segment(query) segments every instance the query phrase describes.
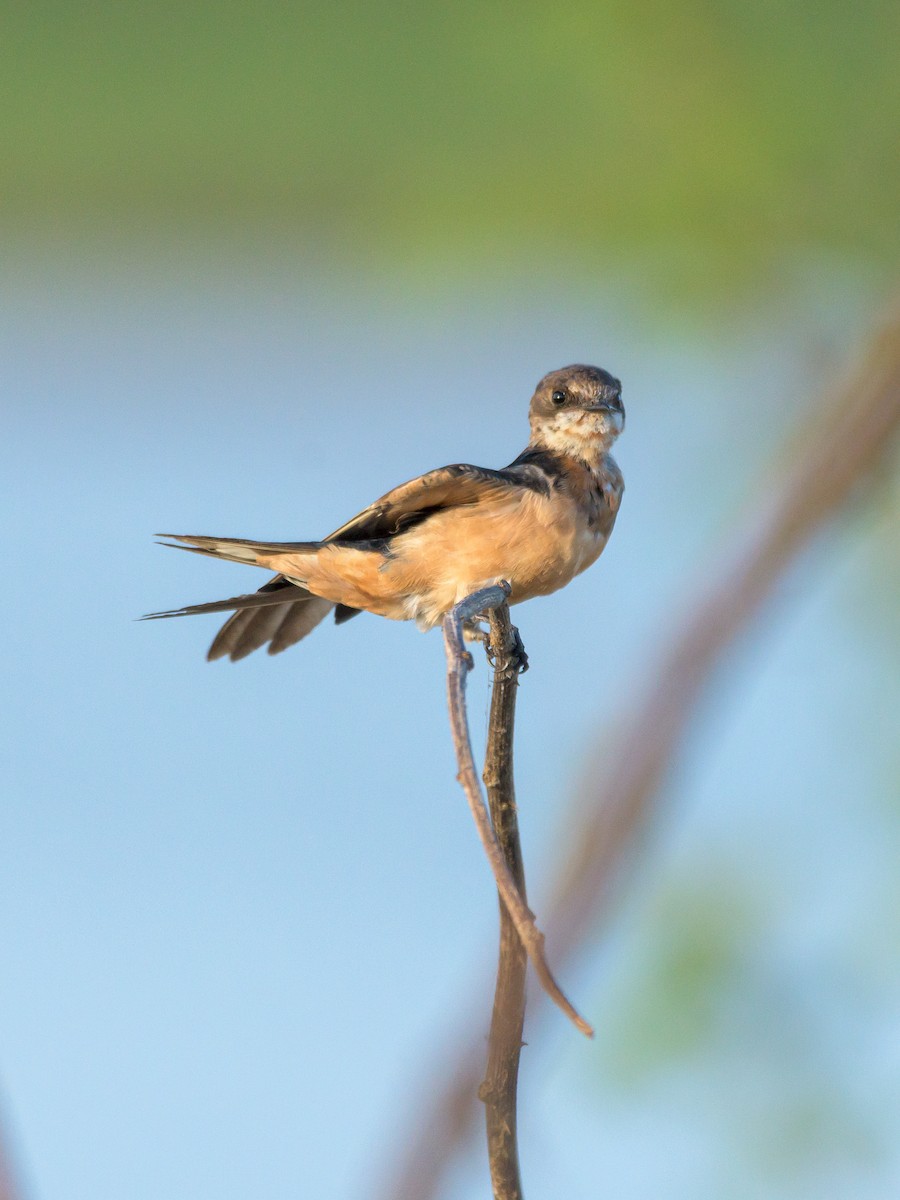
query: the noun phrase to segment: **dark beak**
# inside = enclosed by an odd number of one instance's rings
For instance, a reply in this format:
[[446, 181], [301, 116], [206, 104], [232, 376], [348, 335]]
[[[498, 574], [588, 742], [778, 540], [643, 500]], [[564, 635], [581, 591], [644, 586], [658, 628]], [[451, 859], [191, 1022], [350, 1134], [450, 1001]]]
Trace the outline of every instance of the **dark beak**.
[[620, 413], [624, 412], [621, 397], [621, 386], [617, 381], [613, 384], [604, 385], [591, 410]]
[[622, 414], [624, 411], [620, 395], [614, 394], [608, 394], [598, 398], [590, 407], [590, 411], [606, 412]]

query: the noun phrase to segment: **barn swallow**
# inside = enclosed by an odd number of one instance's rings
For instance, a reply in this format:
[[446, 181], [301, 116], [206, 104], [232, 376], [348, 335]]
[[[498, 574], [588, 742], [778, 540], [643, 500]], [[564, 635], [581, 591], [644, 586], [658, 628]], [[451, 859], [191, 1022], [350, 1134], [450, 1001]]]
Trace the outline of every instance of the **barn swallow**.
[[532, 396], [529, 412], [531, 435], [526, 450], [501, 471], [459, 463], [433, 470], [393, 489], [321, 541], [278, 543], [200, 536], [162, 534], [173, 547], [278, 572], [256, 593], [149, 615], [149, 619], [236, 610], [214, 639], [207, 655], [209, 661], [227, 656], [234, 662], [268, 643], [268, 653], [278, 653], [305, 637], [333, 609], [338, 625], [364, 610], [396, 620], [414, 619], [421, 629], [433, 628], [462, 597], [503, 580], [511, 586], [510, 604], [554, 592], [596, 561], [611, 535], [623, 492], [623, 477], [609, 450], [625, 425], [620, 382], [601, 368], [576, 364], [544, 375]]

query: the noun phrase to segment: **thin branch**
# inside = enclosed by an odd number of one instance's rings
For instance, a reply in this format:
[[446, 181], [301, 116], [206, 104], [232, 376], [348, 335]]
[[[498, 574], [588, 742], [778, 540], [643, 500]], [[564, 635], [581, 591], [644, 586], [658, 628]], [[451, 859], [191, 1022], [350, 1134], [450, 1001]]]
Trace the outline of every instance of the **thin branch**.
[[[489, 1163], [495, 1200], [522, 1200], [517, 1138], [517, 1081], [525, 1012], [526, 951], [502, 898], [499, 903], [500, 927], [498, 968], [485, 1075], [478, 1094], [485, 1105]], [[500, 848], [521, 898], [526, 902], [525, 875], [518, 828], [513, 771], [514, 720], [519, 667], [516, 657], [517, 642], [510, 621], [508, 605], [504, 604], [489, 613], [491, 647], [494, 657], [494, 675], [483, 779], [487, 792], [491, 821]]]
[[593, 1035], [593, 1029], [577, 1012], [559, 987], [547, 964], [544, 949], [544, 937], [518, 890], [504, 859], [491, 826], [475, 765], [469, 734], [465, 697], [466, 675], [473, 665], [471, 655], [464, 649], [463, 624], [489, 612], [506, 603], [510, 590], [509, 584], [501, 583], [472, 594], [454, 607], [443, 619], [443, 630], [448, 667], [447, 680], [450, 723], [459, 770], [458, 779], [465, 792], [483, 847], [490, 864], [498, 890], [544, 990], [580, 1031], [589, 1037]]
[[[757, 490], [745, 519], [727, 540], [732, 552], [706, 569], [705, 581], [647, 674], [645, 689], [613, 739], [604, 734], [596, 758], [584, 775], [582, 794], [572, 806], [571, 835], [558, 876], [550, 922], [555, 946], [564, 957], [576, 954], [588, 933], [593, 938], [602, 919], [608, 919], [622, 867], [658, 801], [660, 786], [679, 750], [702, 697], [731, 646], [760, 610], [796, 556], [828, 520], [840, 511], [890, 453], [900, 425], [900, 310], [894, 310], [829, 397], [816, 401], [812, 415], [790, 444], [789, 467], [768, 486]], [[383, 1194], [395, 1200], [435, 1200], [450, 1159], [471, 1133], [475, 1113], [470, 1098], [477, 1083], [476, 1039], [466, 1037], [451, 1056], [458, 1068], [436, 1092], [433, 1106], [424, 1110], [418, 1134], [407, 1139], [402, 1167]]]

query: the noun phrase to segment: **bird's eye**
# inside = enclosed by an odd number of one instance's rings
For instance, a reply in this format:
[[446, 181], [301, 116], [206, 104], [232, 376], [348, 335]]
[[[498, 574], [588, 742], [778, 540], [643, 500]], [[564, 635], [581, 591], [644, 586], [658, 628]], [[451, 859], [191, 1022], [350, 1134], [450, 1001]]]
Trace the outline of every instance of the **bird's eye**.
[[565, 392], [560, 390], [554, 390], [551, 397], [553, 405], [561, 406], [565, 404], [567, 397]]

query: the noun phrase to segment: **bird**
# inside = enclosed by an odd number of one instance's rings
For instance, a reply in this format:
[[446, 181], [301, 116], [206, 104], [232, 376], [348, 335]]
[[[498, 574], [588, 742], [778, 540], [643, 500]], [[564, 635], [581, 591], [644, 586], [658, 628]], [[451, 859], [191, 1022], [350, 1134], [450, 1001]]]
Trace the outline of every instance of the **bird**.
[[[150, 619], [233, 611], [212, 642], [206, 658], [238, 661], [266, 644], [273, 655], [304, 639], [331, 611], [338, 626], [365, 610], [390, 619], [415, 621], [421, 630], [433, 629], [460, 600], [484, 587], [506, 582], [510, 605], [559, 590], [598, 559], [611, 535], [624, 490], [623, 476], [609, 450], [626, 425], [620, 381], [602, 368], [578, 363], [543, 375], [529, 405], [530, 438], [524, 452], [499, 471], [460, 462], [435, 469], [395, 487], [322, 540], [286, 543], [160, 533], [161, 544], [224, 560], [258, 566], [277, 573], [258, 592], [146, 615]], [[467, 623], [466, 637], [485, 640], [476, 622]]]

